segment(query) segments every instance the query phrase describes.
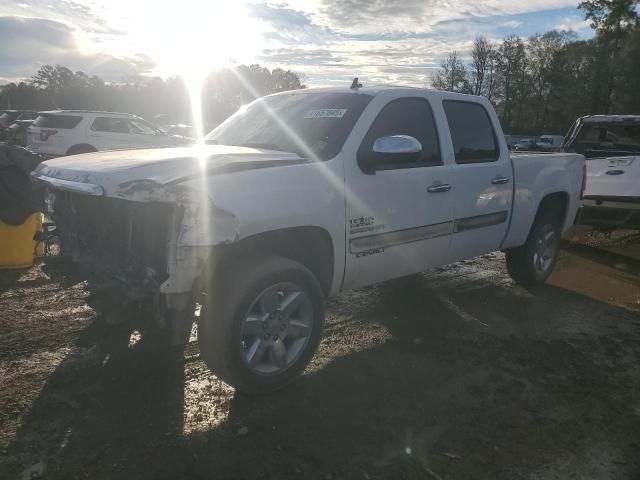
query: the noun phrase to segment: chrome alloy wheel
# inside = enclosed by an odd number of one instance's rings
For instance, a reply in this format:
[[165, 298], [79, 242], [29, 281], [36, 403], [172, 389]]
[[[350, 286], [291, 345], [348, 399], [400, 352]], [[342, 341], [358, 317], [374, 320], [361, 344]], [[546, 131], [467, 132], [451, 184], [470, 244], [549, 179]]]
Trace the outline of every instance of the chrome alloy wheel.
[[547, 224], [541, 230], [535, 244], [535, 249], [533, 255], [533, 265], [536, 272], [541, 275], [545, 275], [551, 267], [557, 252], [558, 244], [557, 236], [554, 229], [551, 225]]
[[283, 282], [272, 286], [260, 293], [251, 305], [243, 320], [241, 328], [241, 353], [246, 364], [253, 373], [266, 376], [280, 374], [296, 362], [308, 344], [312, 332], [314, 311], [310, 296], [302, 289], [293, 283]]

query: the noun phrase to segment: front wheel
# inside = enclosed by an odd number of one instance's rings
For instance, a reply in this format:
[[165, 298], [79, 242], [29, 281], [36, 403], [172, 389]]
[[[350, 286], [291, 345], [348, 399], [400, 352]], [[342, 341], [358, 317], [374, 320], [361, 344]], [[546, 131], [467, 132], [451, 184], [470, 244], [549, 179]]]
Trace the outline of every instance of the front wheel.
[[241, 259], [227, 263], [206, 288], [206, 294], [200, 318], [198, 334], [201, 355], [211, 370], [222, 379], [240, 391], [254, 394], [270, 392], [283, 387], [300, 375], [313, 356], [321, 338], [324, 316], [324, 300], [322, 291], [313, 274], [305, 267], [297, 262], [284, 258], [267, 256]]
[[560, 221], [554, 212], [543, 212], [536, 219], [525, 244], [521, 247], [506, 250], [506, 261], [508, 273], [516, 283], [526, 286], [532, 286], [544, 283], [553, 271], [560, 249]]

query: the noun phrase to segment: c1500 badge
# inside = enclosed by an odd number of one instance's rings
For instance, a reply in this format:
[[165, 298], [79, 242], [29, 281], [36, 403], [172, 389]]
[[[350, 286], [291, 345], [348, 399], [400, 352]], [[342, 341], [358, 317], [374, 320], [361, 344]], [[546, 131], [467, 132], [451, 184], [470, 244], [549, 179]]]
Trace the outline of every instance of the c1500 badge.
[[385, 229], [384, 228], [384, 225], [375, 225], [375, 216], [369, 216], [367, 217], [362, 217], [354, 218], [349, 220], [349, 233], [354, 234], [366, 232], [371, 232]]

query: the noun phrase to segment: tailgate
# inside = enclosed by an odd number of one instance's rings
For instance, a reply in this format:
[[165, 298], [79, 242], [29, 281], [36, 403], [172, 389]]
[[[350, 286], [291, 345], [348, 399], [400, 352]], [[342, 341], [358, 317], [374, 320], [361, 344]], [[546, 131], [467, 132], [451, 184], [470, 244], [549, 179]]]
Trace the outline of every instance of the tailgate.
[[27, 134], [27, 146], [32, 150], [38, 153], [42, 153], [56, 155], [63, 155], [65, 152], [63, 134], [55, 129], [34, 127], [29, 127]]
[[587, 183], [585, 193], [585, 197], [640, 197], [640, 156], [631, 157], [615, 157], [603, 159], [595, 159], [587, 160]]

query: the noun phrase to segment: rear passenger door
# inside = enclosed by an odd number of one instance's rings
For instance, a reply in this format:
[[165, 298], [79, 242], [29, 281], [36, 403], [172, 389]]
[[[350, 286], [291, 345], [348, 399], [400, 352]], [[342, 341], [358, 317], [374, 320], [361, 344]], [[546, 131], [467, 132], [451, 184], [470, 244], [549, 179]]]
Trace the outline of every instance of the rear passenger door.
[[95, 146], [98, 150], [105, 150], [131, 148], [135, 146], [130, 133], [130, 129], [128, 120], [124, 118], [102, 116], [95, 118], [90, 127], [89, 135], [91, 139], [91, 144]]
[[513, 174], [509, 152], [506, 148], [501, 149], [494, 123], [498, 121], [491, 109], [492, 118], [487, 108], [481, 103], [471, 101], [443, 100], [443, 107], [449, 127], [454, 159], [453, 175], [454, 179], [454, 230], [449, 251], [448, 261], [453, 262], [494, 251], [500, 248], [507, 232], [513, 196]]

